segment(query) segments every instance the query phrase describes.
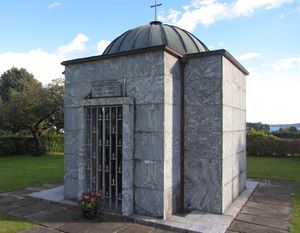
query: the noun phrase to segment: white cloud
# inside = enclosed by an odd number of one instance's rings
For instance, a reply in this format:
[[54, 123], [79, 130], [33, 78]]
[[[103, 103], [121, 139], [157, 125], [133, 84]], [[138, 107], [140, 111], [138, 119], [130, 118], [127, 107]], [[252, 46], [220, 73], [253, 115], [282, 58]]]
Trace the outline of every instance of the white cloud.
[[[78, 33], [75, 37], [70, 43], [60, 46], [56, 51], [52, 52], [47, 52], [40, 49], [33, 49], [29, 51], [21, 53], [14, 52], [10, 52], [0, 53], [0, 75], [4, 72], [14, 67], [21, 68], [25, 68], [29, 72], [33, 74], [37, 80], [41, 81], [45, 85], [52, 81], [51, 80], [59, 77], [63, 77], [64, 66], [60, 64], [63, 61], [74, 58], [74, 56], [79, 57], [83, 55], [86, 56], [95, 55], [97, 52], [95, 48], [89, 50], [86, 44], [88, 37], [82, 33]], [[102, 40], [97, 43], [98, 54], [102, 52], [111, 41], [106, 40]]]
[[296, 107], [299, 105], [300, 94], [299, 90], [300, 82], [299, 76], [295, 75], [284, 75], [284, 73], [256, 71], [251, 71], [250, 76], [246, 78], [247, 80], [247, 122], [262, 122], [270, 124], [287, 123], [298, 123], [300, 120], [300, 108]]
[[201, 24], [207, 27], [216, 22], [221, 20], [230, 19], [241, 17], [250, 16], [259, 10], [268, 10], [279, 7], [283, 4], [292, 3], [295, 0], [236, 0], [229, 3], [223, 1], [217, 0], [192, 0], [189, 4], [183, 7], [183, 12], [178, 11], [171, 9], [166, 17], [161, 17], [168, 22], [191, 31], [195, 29], [198, 24]]
[[59, 7], [62, 5], [60, 2], [53, 2], [52, 4], [48, 5], [48, 9], [51, 9]]
[[261, 57], [261, 54], [259, 53], [253, 52], [250, 52], [246, 53], [236, 57], [237, 60], [240, 61], [248, 60]]
[[62, 73], [65, 68], [60, 64], [65, 58], [65, 57], [55, 54], [48, 53], [40, 49], [36, 49], [23, 53], [16, 53], [12, 52], [0, 53], [0, 76], [4, 72], [14, 67], [20, 68], [24, 68], [35, 76], [35, 78], [42, 82], [44, 85], [49, 83], [53, 79], [60, 77], [63, 77]]
[[266, 67], [274, 69], [276, 71], [288, 69], [295, 68], [300, 68], [300, 56], [296, 57], [291, 57], [282, 59], [272, 64], [265, 64], [264, 67]]
[[14, 52], [10, 52], [0, 53], [0, 75], [4, 72], [14, 67], [21, 68], [25, 68], [29, 72], [33, 74], [37, 80], [41, 81], [44, 85], [49, 83], [53, 79], [63, 76], [64, 67], [60, 63], [63, 61], [71, 58], [73, 52], [84, 52], [86, 49], [86, 41], [89, 39], [83, 34], [78, 34], [70, 44], [60, 46], [56, 51], [51, 53], [44, 51], [41, 49], [34, 49], [27, 52], [19, 53]]
[[87, 36], [81, 33], [79, 33], [73, 40], [72, 42], [66, 45], [63, 45], [58, 48], [58, 53], [61, 55], [66, 55], [70, 54], [74, 52], [82, 52], [86, 50], [86, 42], [89, 40]]
[[102, 40], [98, 42], [97, 45], [97, 49], [99, 54], [102, 54], [106, 48], [111, 42], [111, 41], [106, 40]]

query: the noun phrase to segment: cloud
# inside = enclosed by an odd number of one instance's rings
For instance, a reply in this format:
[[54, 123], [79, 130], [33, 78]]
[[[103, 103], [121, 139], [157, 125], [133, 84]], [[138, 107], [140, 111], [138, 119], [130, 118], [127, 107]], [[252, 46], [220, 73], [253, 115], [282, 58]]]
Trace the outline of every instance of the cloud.
[[82, 52], [86, 50], [86, 42], [89, 40], [87, 36], [81, 33], [79, 33], [73, 40], [72, 42], [66, 45], [63, 45], [58, 48], [58, 53], [61, 55], [67, 55], [76, 52]]
[[60, 64], [65, 58], [65, 57], [55, 54], [48, 53], [40, 49], [34, 49], [36, 50], [31, 50], [25, 53], [16, 53], [12, 52], [0, 53], [0, 76], [4, 72], [14, 67], [20, 68], [24, 68], [35, 76], [35, 78], [42, 82], [44, 85], [49, 83], [53, 79], [60, 77], [63, 77], [62, 73], [65, 68]]
[[193, 31], [199, 23], [207, 27], [208, 27], [217, 21], [223, 20], [234, 19], [234, 18], [250, 16], [259, 10], [269, 10], [280, 7], [281, 5], [293, 2], [295, 0], [239, 0], [231, 1], [230, 3], [218, 0], [191, 0], [191, 2], [187, 5], [182, 8], [182, 12], [170, 9], [167, 16], [162, 16], [162, 18], [168, 23], [174, 24], [180, 27], [184, 28], [189, 31]]
[[49, 5], [48, 4], [48, 9], [51, 9], [59, 7], [62, 5], [60, 2], [55, 2], [53, 3]]
[[111, 42], [111, 41], [106, 40], [102, 40], [98, 42], [97, 45], [97, 49], [99, 54], [102, 54], [107, 47]]
[[300, 83], [299, 75], [295, 74], [294, 75], [272, 71], [274, 72], [258, 70], [254, 71], [252, 70], [247, 78], [247, 122], [262, 122], [270, 124], [287, 123], [298, 123], [300, 115], [300, 108], [297, 108], [300, 97], [299, 89]]
[[271, 68], [276, 71], [288, 69], [295, 68], [300, 68], [300, 56], [296, 56], [298, 57], [292, 57], [280, 59], [280, 60], [276, 62], [271, 64], [266, 64], [262, 66], [266, 67]]
[[63, 76], [64, 67], [60, 63], [65, 60], [72, 58], [72, 53], [77, 52], [84, 52], [86, 49], [86, 42], [89, 38], [83, 34], [79, 33], [72, 41], [70, 44], [63, 45], [59, 47], [56, 51], [52, 52], [47, 52], [40, 49], [33, 49], [27, 52], [19, 53], [14, 52], [10, 52], [0, 53], [0, 75], [4, 72], [14, 67], [20, 68], [24, 68], [35, 76], [35, 78], [42, 82], [44, 85], [49, 83], [53, 79]]
[[253, 52], [250, 52], [246, 53], [236, 57], [237, 60], [240, 61], [248, 60], [261, 57], [261, 54], [259, 53]]
[[58, 47], [58, 49], [52, 52], [47, 52], [41, 49], [33, 49], [29, 51], [21, 53], [13, 52], [8, 52], [0, 53], [0, 75], [4, 72], [14, 67], [21, 68], [25, 68], [26, 70], [34, 75], [36, 79], [40, 81], [45, 85], [51, 82], [51, 80], [59, 77], [63, 77], [64, 66], [60, 64], [61, 62], [75, 57], [84, 56], [89, 56], [97, 54], [102, 54], [103, 51], [110, 42], [111, 41], [106, 40], [102, 40], [97, 43], [97, 51], [93, 45], [90, 49], [87, 46], [88, 37], [82, 33], [78, 33], [75, 37], [70, 43]]

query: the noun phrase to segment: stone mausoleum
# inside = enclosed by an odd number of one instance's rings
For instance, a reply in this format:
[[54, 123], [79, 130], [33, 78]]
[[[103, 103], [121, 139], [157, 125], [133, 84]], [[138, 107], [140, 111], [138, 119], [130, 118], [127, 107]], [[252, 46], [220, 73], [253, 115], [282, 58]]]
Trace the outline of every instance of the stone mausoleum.
[[189, 32], [174, 26], [154, 21], [147, 25], [138, 27], [130, 30], [117, 37], [106, 49], [102, 55], [66, 61], [62, 63], [65, 67], [65, 155], [64, 194], [66, 199], [76, 199], [79, 193], [92, 190], [101, 191], [105, 197], [105, 209], [128, 216], [134, 214], [164, 218], [184, 210], [196, 210], [212, 213], [222, 214], [245, 188], [246, 182], [246, 94], [245, 77], [249, 72], [225, 50], [209, 51], [205, 44]]

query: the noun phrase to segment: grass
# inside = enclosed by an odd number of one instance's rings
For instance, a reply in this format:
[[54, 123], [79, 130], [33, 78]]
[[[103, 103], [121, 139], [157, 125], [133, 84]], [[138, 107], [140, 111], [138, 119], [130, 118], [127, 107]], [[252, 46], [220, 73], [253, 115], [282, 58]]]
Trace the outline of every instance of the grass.
[[26, 220], [21, 219], [13, 217], [9, 215], [2, 213], [0, 213], [0, 233], [13, 233], [17, 232], [22, 231], [29, 228], [34, 226], [35, 224]]
[[21, 189], [28, 187], [38, 186], [47, 183], [52, 183], [62, 181], [63, 177], [63, 153], [52, 153], [45, 156], [0, 156], [0, 192], [4, 192], [16, 190]]
[[296, 195], [294, 201], [294, 208], [292, 226], [291, 232], [296, 233], [300, 232], [300, 158], [280, 158], [258, 157], [247, 157], [247, 173], [248, 177], [253, 178], [263, 178], [276, 180], [291, 181], [295, 182], [296, 186]]
[[[0, 156], [0, 192], [4, 192], [22, 189], [27, 187], [31, 187], [49, 183], [57, 182], [62, 181], [63, 177], [63, 153], [51, 153], [45, 156]], [[15, 233], [29, 228], [34, 226], [35, 224], [29, 221], [13, 217], [4, 213], [0, 213], [0, 233]]]

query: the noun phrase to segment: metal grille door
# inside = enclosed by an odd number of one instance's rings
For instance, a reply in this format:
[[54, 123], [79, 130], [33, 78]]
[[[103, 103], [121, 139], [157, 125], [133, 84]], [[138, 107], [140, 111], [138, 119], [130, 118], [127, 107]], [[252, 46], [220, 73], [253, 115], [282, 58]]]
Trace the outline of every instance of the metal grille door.
[[105, 197], [105, 208], [119, 210], [121, 209], [122, 187], [122, 106], [99, 106], [95, 107], [85, 107], [86, 143], [86, 191], [100, 191]]

